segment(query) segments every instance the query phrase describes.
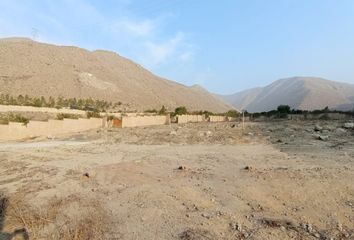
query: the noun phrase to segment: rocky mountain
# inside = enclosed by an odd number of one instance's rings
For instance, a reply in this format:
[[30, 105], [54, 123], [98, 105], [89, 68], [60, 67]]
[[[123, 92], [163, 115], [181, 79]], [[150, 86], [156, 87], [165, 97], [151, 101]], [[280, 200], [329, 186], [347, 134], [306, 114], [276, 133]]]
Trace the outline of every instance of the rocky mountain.
[[153, 108], [158, 109], [163, 105], [172, 110], [178, 106], [185, 106], [191, 110], [207, 110], [215, 112], [225, 112], [232, 107], [203, 89], [195, 87], [190, 87], [156, 76], [139, 65], [113, 52], [105, 51], [90, 51], [76, 47], [68, 46], [59, 46], [41, 43], [21, 38], [11, 38], [7, 39], [0, 39], [0, 93], [9, 94], [15, 96], [22, 95], [51, 97], [90, 98], [115, 102], [121, 102], [131, 109], [144, 110]]
[[352, 110], [354, 107], [354, 85], [350, 84], [332, 81], [320, 78], [308, 77], [294, 77], [292, 78], [280, 79], [267, 86], [263, 87], [255, 88], [243, 91], [230, 95], [220, 95], [218, 96], [238, 109], [245, 109], [250, 112], [254, 112], [269, 111], [277, 108], [278, 105], [285, 104], [297, 109], [308, 110], [322, 109], [327, 106], [331, 109], [344, 110]]

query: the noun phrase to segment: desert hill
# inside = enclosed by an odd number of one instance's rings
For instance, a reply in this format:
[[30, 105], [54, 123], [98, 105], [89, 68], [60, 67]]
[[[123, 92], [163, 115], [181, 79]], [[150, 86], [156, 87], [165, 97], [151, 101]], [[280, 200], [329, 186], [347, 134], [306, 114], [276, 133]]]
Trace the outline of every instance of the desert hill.
[[255, 88], [243, 91], [230, 95], [220, 95], [218, 96], [235, 107], [241, 109], [245, 109], [251, 112], [258, 112], [276, 109], [278, 105], [285, 104], [291, 106], [292, 108], [306, 110], [322, 109], [327, 106], [332, 109], [343, 110], [352, 110], [354, 106], [354, 85], [350, 84], [332, 81], [320, 78], [308, 77], [294, 77], [292, 78], [280, 79], [265, 87]]
[[15, 96], [22, 95], [51, 97], [80, 98], [90, 98], [128, 104], [131, 109], [143, 110], [155, 108], [159, 109], [163, 105], [172, 110], [178, 106], [185, 106], [191, 110], [207, 110], [215, 112], [224, 112], [233, 108], [208, 92], [199, 88], [190, 87], [158, 77], [137, 64], [113, 52], [103, 51], [90, 51], [76, 47], [66, 46], [58, 46], [36, 42], [29, 39], [17, 38], [0, 39], [0, 93], [9, 94]]

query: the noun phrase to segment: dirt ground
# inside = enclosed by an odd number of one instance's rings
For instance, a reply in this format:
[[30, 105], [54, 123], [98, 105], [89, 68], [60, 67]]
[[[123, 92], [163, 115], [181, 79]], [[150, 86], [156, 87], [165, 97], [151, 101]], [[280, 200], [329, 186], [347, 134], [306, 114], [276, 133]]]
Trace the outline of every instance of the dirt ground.
[[354, 130], [342, 128], [343, 122], [297, 122], [283, 121], [270, 123], [247, 123], [245, 131], [236, 123], [207, 123], [96, 131], [64, 137], [55, 140], [39, 139], [34, 141], [3, 143], [0, 146], [0, 239], [23, 239], [67, 239], [229, 239], [354, 239]]

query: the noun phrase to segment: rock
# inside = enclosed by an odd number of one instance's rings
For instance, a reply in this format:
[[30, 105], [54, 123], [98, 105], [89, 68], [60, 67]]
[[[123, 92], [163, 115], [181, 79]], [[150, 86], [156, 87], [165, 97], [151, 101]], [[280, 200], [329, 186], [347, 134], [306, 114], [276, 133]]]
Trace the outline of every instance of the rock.
[[324, 135], [320, 135], [318, 139], [323, 141], [327, 141], [329, 138], [329, 137]]
[[346, 130], [342, 128], [337, 128], [335, 131], [336, 134], [342, 134], [346, 133]]
[[318, 134], [314, 134], [312, 135], [315, 139], [319, 139], [320, 135]]
[[229, 127], [234, 128], [237, 126], [234, 124], [233, 124]]
[[344, 128], [349, 129], [354, 128], [354, 123], [350, 122], [346, 122], [348, 123], [344, 123], [343, 126]]
[[178, 167], [178, 170], [186, 170], [187, 168], [186, 167], [181, 165], [181, 166]]
[[244, 169], [248, 171], [252, 171], [254, 169], [253, 166], [246, 166]]
[[306, 228], [307, 232], [312, 233], [313, 232], [313, 228], [311, 224], [306, 224]]
[[324, 129], [320, 132], [324, 134], [329, 134], [329, 130]]
[[236, 231], [236, 230], [241, 232], [242, 230], [242, 225], [239, 223], [237, 223], [233, 222], [229, 224], [231, 229], [235, 231]]
[[318, 233], [316, 233], [315, 232], [314, 237], [319, 238], [322, 236]]
[[177, 132], [176, 131], [172, 131], [171, 130], [170, 135], [175, 135], [173, 136], [177, 135]]
[[211, 218], [209, 214], [205, 213], [202, 213], [201, 216], [205, 218], [210, 219]]
[[90, 178], [90, 177], [89, 173], [85, 173], [84, 172], [83, 177]]
[[316, 124], [314, 128], [315, 131], [321, 131], [323, 128], [317, 124]]
[[207, 131], [206, 134], [207, 138], [208, 137], [212, 136], [212, 132], [211, 131]]

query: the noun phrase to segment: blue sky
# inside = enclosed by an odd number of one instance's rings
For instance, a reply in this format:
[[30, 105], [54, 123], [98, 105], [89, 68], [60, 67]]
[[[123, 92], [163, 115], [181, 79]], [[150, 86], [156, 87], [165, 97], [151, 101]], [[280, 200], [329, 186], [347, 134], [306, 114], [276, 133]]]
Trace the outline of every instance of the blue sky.
[[338, 81], [354, 83], [354, 0], [212, 0], [83, 0], [31, 0], [0, 0], [0, 37], [18, 36], [33, 37], [39, 41], [65, 45], [75, 45], [92, 50], [99, 49], [112, 50], [139, 63], [160, 76], [188, 85], [199, 84], [214, 92], [226, 94], [257, 86], [263, 86], [279, 78], [298, 76], [316, 76]]

